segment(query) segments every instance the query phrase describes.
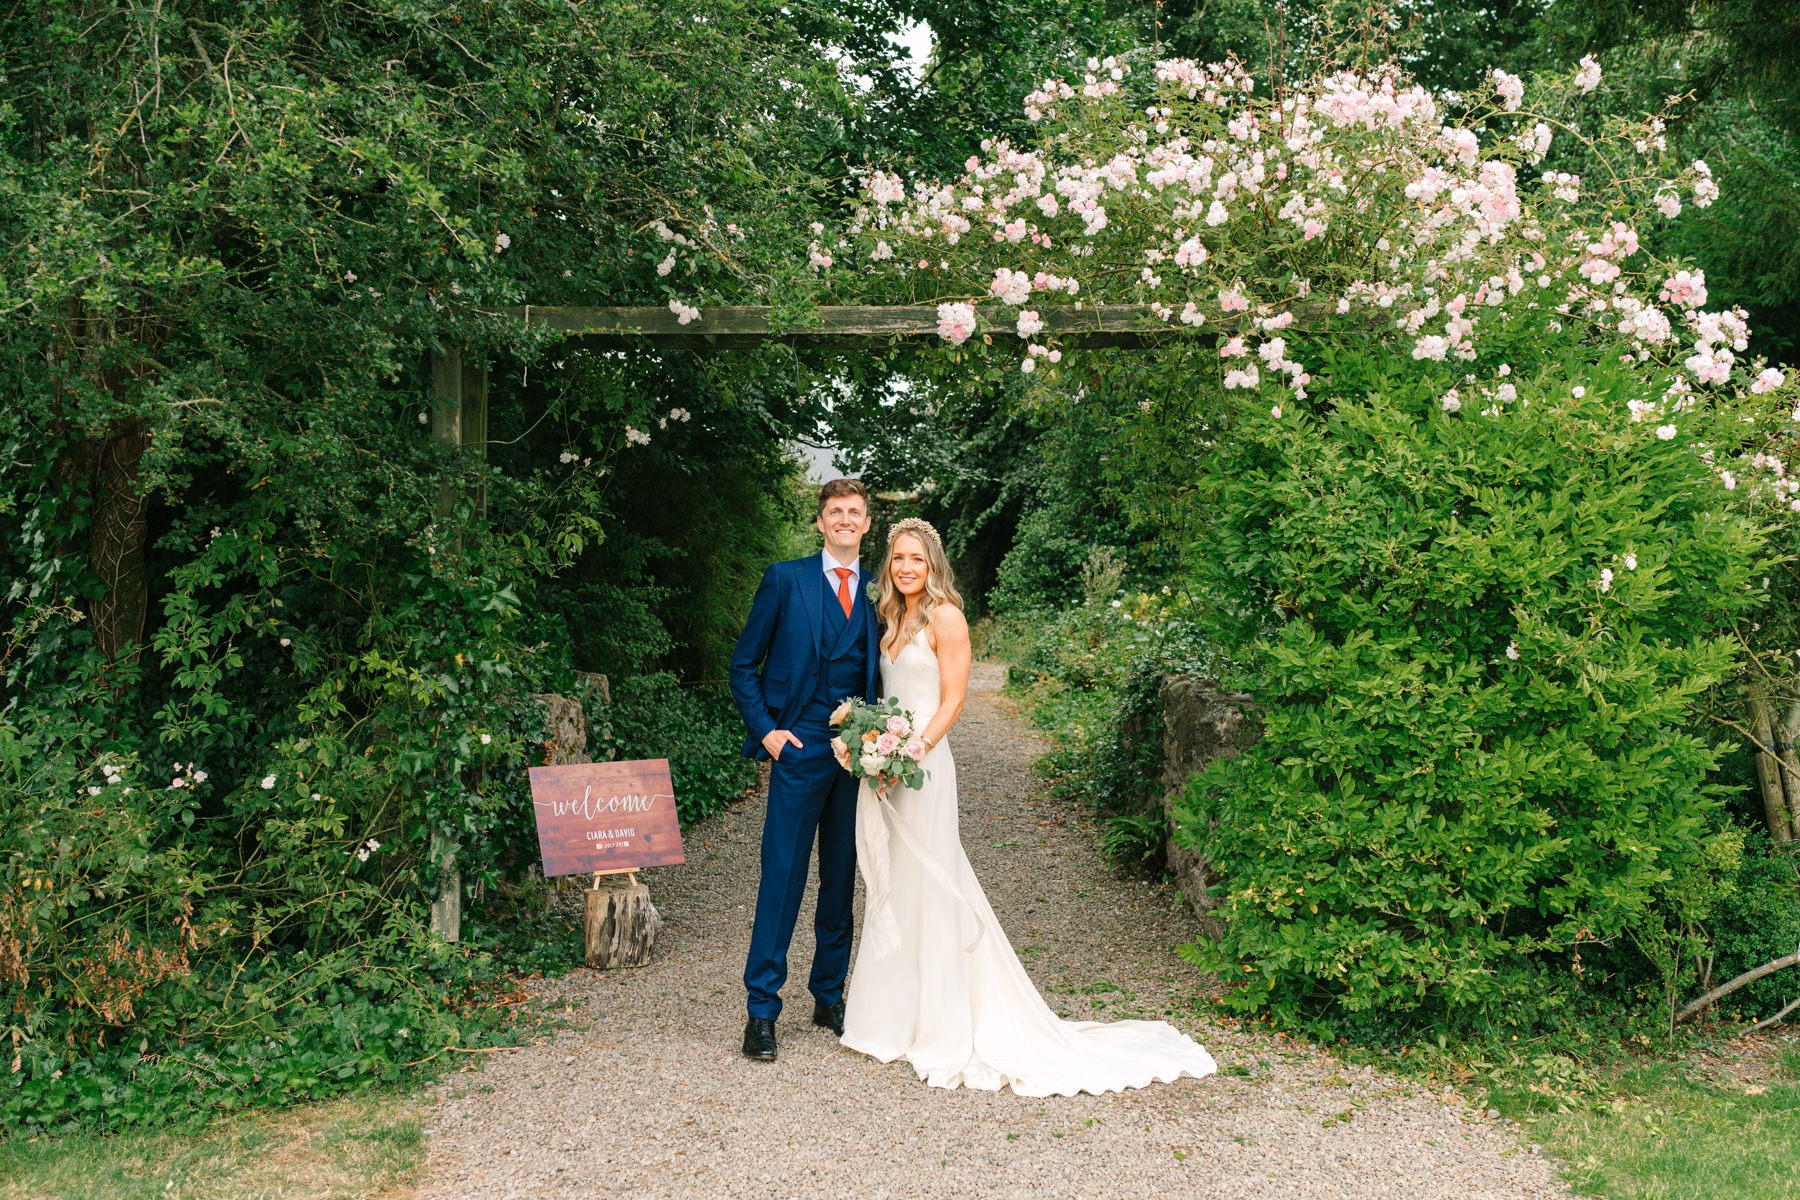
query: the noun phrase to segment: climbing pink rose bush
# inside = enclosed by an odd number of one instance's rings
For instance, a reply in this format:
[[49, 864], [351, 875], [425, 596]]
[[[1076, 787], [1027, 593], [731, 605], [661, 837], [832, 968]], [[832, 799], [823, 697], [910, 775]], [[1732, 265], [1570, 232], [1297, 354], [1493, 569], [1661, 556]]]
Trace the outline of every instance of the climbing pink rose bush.
[[1769, 642], [1772, 563], [1800, 523], [1789, 373], [1752, 358], [1749, 314], [1712, 304], [1704, 266], [1653, 254], [1659, 228], [1718, 198], [1708, 164], [1670, 160], [1661, 116], [1585, 129], [1582, 98], [1603, 82], [1593, 60], [1553, 80], [1489, 71], [1483, 96], [1451, 106], [1394, 71], [1332, 74], [1274, 99], [1237, 66], [1105, 59], [1071, 80], [1047, 79], [1025, 101], [1039, 134], [1028, 146], [993, 141], [945, 183], [876, 174], [834, 250], [859, 296], [936, 305], [951, 361], [1012, 353], [1045, 403], [1078, 404], [1105, 350], [1067, 372], [1055, 334], [1098, 306], [1126, 305], [1183, 352], [1130, 358], [1145, 395], [1119, 451], [1176, 474], [1166, 494], [1196, 531], [1186, 563], [1215, 641], [1232, 649], [1232, 686], [1256, 695], [1265, 738], [1194, 780], [1176, 807], [1177, 836], [1208, 863], [1224, 934], [1196, 954], [1238, 985], [1227, 1002], [1326, 1029], [1377, 1012], [1443, 1027], [1534, 1026], [1585, 986], [1570, 958], [1609, 953], [1673, 995], [1689, 986], [1708, 889], [1736, 863], [1711, 784], [1724, 743], [1694, 733], [1694, 706], [1732, 691], [1747, 647], [1773, 670], [1791, 670], [1793, 645]]
[[[1306, 393], [1312, 366], [1281, 329], [1381, 328], [1413, 362], [1478, 363], [1483, 345], [1526, 328], [1556, 338], [1615, 337], [1659, 383], [1652, 415], [1677, 415], [1698, 389], [1775, 386], [1761, 363], [1743, 363], [1750, 330], [1742, 310], [1709, 311], [1704, 271], [1657, 258], [1644, 248], [1641, 232], [1719, 194], [1706, 163], [1670, 161], [1660, 116], [1587, 134], [1579, 125], [1579, 98], [1599, 85], [1600, 67], [1590, 58], [1568, 77], [1528, 84], [1503, 70], [1489, 72], [1487, 100], [1453, 120], [1445, 103], [1395, 70], [1331, 74], [1278, 100], [1258, 94], [1255, 80], [1237, 65], [1158, 60], [1144, 69], [1113, 58], [1091, 61], [1078, 81], [1047, 79], [1025, 99], [1025, 113], [1043, 132], [1031, 147], [990, 140], [956, 180], [910, 183], [876, 170], [840, 246], [876, 292], [940, 302], [941, 336], [959, 346], [983, 325], [1046, 345], [1042, 311], [1052, 306], [1149, 305], [1153, 324], [1219, 330], [1223, 387]], [[1538, 167], [1562, 137], [1605, 168], [1582, 176]], [[1492, 398], [1498, 379], [1476, 388]], [[984, 322], [975, 305], [996, 305]]]

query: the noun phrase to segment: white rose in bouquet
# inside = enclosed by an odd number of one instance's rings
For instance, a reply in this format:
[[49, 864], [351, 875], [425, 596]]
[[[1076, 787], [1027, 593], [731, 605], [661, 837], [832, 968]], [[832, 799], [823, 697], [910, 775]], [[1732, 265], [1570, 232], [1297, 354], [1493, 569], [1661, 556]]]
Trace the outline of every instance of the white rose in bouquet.
[[860, 758], [860, 764], [865, 774], [870, 776], [878, 774], [887, 769], [889, 762], [888, 757], [871, 752], [864, 752]]

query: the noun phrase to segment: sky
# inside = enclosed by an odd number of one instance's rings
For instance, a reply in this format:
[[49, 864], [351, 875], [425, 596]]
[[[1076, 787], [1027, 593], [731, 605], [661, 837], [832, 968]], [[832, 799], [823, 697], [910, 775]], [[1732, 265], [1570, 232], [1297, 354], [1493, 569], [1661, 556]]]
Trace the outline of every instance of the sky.
[[916, 22], [905, 28], [897, 35], [889, 35], [889, 40], [908, 49], [910, 53], [910, 65], [916, 81], [922, 76], [932, 48], [932, 34], [928, 24], [922, 22]]

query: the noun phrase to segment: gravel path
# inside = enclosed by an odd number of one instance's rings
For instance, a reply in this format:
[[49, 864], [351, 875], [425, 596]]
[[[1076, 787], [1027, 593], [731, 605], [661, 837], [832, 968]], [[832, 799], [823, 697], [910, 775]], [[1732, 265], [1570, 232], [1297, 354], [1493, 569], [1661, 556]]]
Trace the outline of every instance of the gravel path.
[[481, 1070], [453, 1074], [434, 1087], [427, 1197], [1023, 1197], [1300, 1197], [1515, 1198], [1565, 1195], [1546, 1162], [1450, 1093], [1436, 1094], [1260, 1031], [1222, 1026], [1192, 1004], [1205, 978], [1170, 949], [1196, 935], [1172, 890], [1119, 879], [1101, 860], [1094, 826], [1077, 806], [1046, 797], [1028, 768], [1044, 748], [998, 692], [1000, 669], [978, 664], [967, 711], [954, 732], [966, 848], [1012, 941], [1053, 1007], [1070, 1017], [1162, 1016], [1195, 1035], [1220, 1061], [1221, 1075], [1106, 1096], [1042, 1099], [926, 1088], [903, 1061], [883, 1067], [812, 1026], [804, 983], [811, 956], [810, 895], [796, 931], [776, 1065], [749, 1063], [738, 1052], [745, 1012], [741, 976], [756, 884], [762, 797], [734, 807], [690, 834], [687, 864], [648, 873], [663, 924], [652, 965], [608, 974], [585, 969], [529, 986], [571, 1006], [570, 1025], [542, 1046], [486, 1057]]

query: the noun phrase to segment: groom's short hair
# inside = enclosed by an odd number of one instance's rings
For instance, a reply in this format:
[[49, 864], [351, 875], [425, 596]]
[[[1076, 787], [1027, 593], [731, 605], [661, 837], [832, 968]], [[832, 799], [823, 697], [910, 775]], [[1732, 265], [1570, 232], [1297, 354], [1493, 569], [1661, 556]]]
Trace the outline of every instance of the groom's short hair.
[[837, 478], [829, 481], [822, 485], [820, 490], [816, 516], [822, 515], [829, 500], [838, 497], [854, 495], [863, 498], [865, 510], [869, 508], [869, 495], [867, 489], [859, 480], [848, 478]]

